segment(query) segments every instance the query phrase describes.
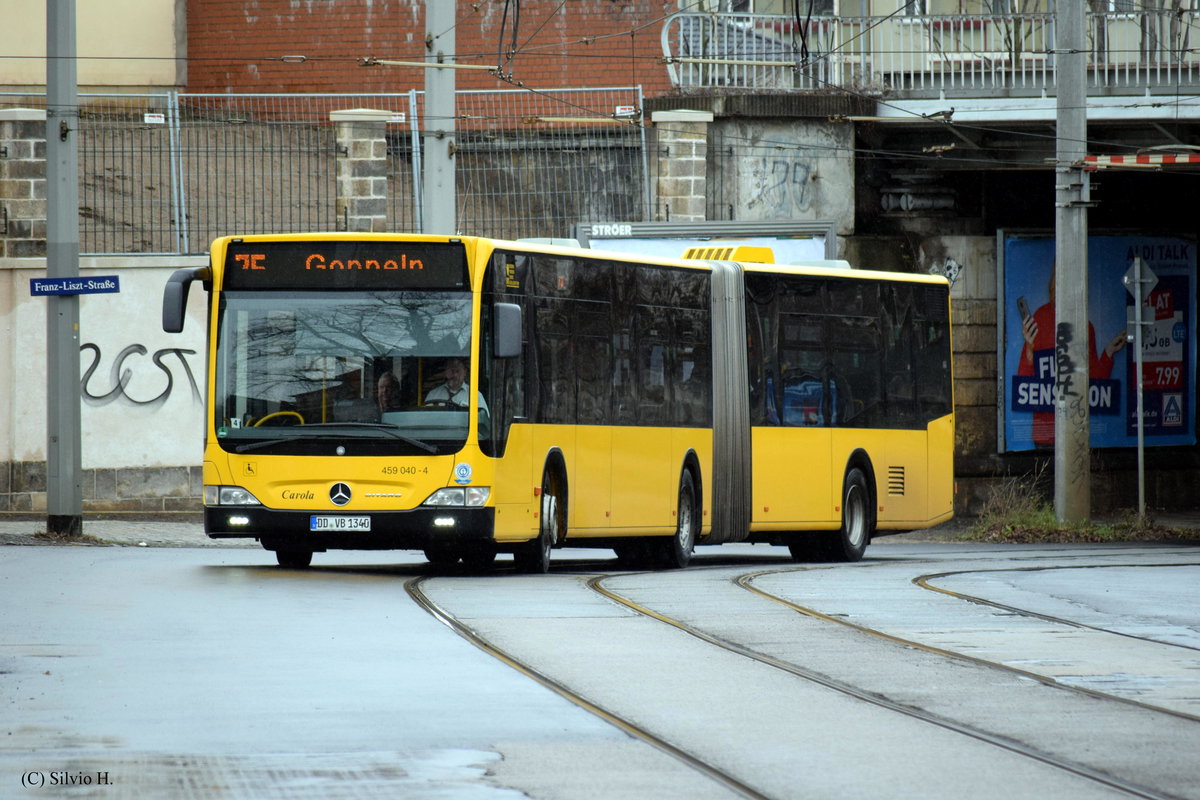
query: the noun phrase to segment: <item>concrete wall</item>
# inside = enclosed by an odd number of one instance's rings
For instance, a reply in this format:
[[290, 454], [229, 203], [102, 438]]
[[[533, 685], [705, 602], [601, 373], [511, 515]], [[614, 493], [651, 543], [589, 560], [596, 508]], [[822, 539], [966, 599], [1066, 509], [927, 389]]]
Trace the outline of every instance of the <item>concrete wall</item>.
[[956, 422], [955, 460], [958, 483], [957, 510], [961, 514], [977, 511], [996, 470], [997, 424], [997, 314], [996, 249], [994, 237], [935, 236], [922, 239], [914, 259], [920, 271], [942, 273], [952, 280], [953, 361]]
[[834, 220], [841, 237], [854, 232], [854, 199], [855, 193], [854, 134], [852, 126], [811, 119], [776, 120], [762, 119], [727, 119], [714, 122], [719, 139], [736, 144], [741, 157], [717, 161], [720, 153], [713, 153], [714, 165], [719, 163], [725, 174], [713, 177], [734, 188], [731, 194], [727, 188], [726, 202], [733, 204], [739, 221], [792, 220]]
[[[79, 61], [78, 80], [81, 90], [110, 87], [141, 88], [171, 88], [181, 85], [185, 79], [181, 58], [185, 49], [184, 0], [81, 0], [75, 4]], [[44, 87], [46, 80], [46, 4], [20, 0], [0, 0], [0, 52], [7, 56], [0, 79], [0, 89]]]
[[[82, 458], [85, 510], [171, 511], [199, 509], [202, 450], [202, 401], [205, 384], [205, 293], [195, 288], [189, 297], [188, 322], [183, 335], [164, 334], [161, 327], [161, 290], [174, 268], [207, 264], [206, 257], [82, 258], [80, 276], [117, 275], [121, 292], [80, 296], [80, 325]], [[46, 299], [30, 294], [30, 279], [45, 276], [44, 259], [0, 259], [0, 376], [7, 377], [0, 404], [0, 511], [41, 511], [45, 510], [46, 408], [47, 398]]]

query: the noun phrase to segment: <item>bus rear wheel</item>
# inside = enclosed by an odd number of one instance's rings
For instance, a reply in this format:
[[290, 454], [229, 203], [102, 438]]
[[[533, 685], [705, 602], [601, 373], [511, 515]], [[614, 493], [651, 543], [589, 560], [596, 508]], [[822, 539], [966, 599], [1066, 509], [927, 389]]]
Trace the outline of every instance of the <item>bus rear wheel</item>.
[[852, 467], [846, 474], [843, 485], [842, 525], [837, 531], [798, 534], [798, 539], [788, 545], [793, 560], [800, 562], [855, 562], [861, 559], [870, 540], [873, 526], [872, 504], [873, 500], [866, 476], [860, 467]]
[[854, 562], [861, 559], [870, 540], [873, 523], [872, 507], [874, 502], [864, 472], [857, 466], [847, 472], [843, 488], [842, 526], [827, 542], [830, 559], [834, 561]]
[[698, 504], [693, 475], [688, 469], [682, 473], [679, 490], [675, 534], [668, 539], [659, 539], [655, 541], [659, 562], [667, 569], [685, 568], [690, 562], [697, 537], [699, 523]]

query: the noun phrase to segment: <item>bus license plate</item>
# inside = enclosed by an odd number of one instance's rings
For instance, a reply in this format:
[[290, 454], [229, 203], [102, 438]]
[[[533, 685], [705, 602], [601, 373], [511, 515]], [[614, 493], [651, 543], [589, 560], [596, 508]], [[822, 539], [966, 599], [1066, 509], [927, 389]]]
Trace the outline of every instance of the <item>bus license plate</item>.
[[371, 518], [367, 516], [319, 516], [315, 515], [310, 517], [310, 531], [371, 531]]

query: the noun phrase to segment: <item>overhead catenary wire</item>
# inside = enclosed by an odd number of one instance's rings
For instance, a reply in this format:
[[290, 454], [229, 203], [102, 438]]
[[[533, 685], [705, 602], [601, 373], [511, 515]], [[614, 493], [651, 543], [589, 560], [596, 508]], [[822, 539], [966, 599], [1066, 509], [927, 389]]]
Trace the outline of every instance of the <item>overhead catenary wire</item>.
[[[668, 15], [660, 16], [622, 31], [595, 35], [563, 44], [534, 45], [533, 41], [537, 33], [545, 27], [553, 16], [561, 12], [565, 4], [561, 2], [543, 19], [537, 29], [520, 44], [519, 53], [545, 53], [547, 49], [554, 48], [561, 59], [606, 59], [612, 57], [603, 53], [581, 53], [574, 50], [579, 45], [592, 48], [602, 39], [629, 35], [657, 24], [666, 19]], [[245, 63], [259, 61], [276, 61], [284, 64], [297, 65], [319, 62], [344, 61], [343, 57], [329, 57], [296, 53], [292, 54], [239, 58], [187, 57], [186, 61], [225, 61], [231, 63]], [[1034, 138], [1053, 139], [1051, 135], [1000, 126], [954, 121], [948, 123], [961, 130]], [[1183, 97], [1170, 100], [1155, 99], [1144, 101], [1135, 101], [1121, 107], [1126, 109], [1175, 107], [1182, 108], [1193, 104], [1198, 100], [1194, 97]], [[370, 63], [429, 68], [424, 62], [378, 59], [359, 59], [359, 63]], [[536, 87], [514, 75], [501, 79], [513, 86], [535, 92]], [[834, 89], [856, 96], [867, 95], [826, 80], [823, 88]], [[631, 51], [628, 56], [632, 70], [637, 68], [633, 65], [659, 59], [650, 56], [642, 57]], [[480, 64], [456, 63], [453, 68], [483, 71], [489, 71], [490, 67]], [[1090, 140], [1089, 145], [1134, 149], [1126, 144]], [[873, 101], [908, 114], [914, 113], [873, 96]], [[479, 54], [463, 53], [455, 57], [456, 62], [465, 59], [477, 58]], [[604, 113], [577, 105], [576, 110], [593, 115]], [[92, 58], [123, 58], [148, 60], [153, 57], [121, 57], [93, 56]], [[876, 25], [902, 11], [903, 7], [880, 19]], [[687, 5], [684, 10], [700, 6], [698, 1]], [[829, 58], [835, 51], [819, 55], [818, 59]], [[469, 4], [468, 8], [479, 11], [479, 4]], [[1181, 24], [1191, 27], [1193, 23], [1189, 20]], [[0, 58], [21, 58], [21, 56], [0, 56]], [[913, 114], [914, 118], [920, 119], [920, 114]]]

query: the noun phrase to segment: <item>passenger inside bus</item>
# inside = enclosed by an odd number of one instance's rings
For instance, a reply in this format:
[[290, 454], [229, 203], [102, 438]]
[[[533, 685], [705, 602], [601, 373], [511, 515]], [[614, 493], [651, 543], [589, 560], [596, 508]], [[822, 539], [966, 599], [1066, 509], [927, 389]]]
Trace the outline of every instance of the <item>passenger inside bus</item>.
[[379, 413], [401, 410], [402, 406], [400, 390], [400, 382], [394, 373], [389, 371], [383, 373], [379, 378], [377, 384], [377, 402]]

